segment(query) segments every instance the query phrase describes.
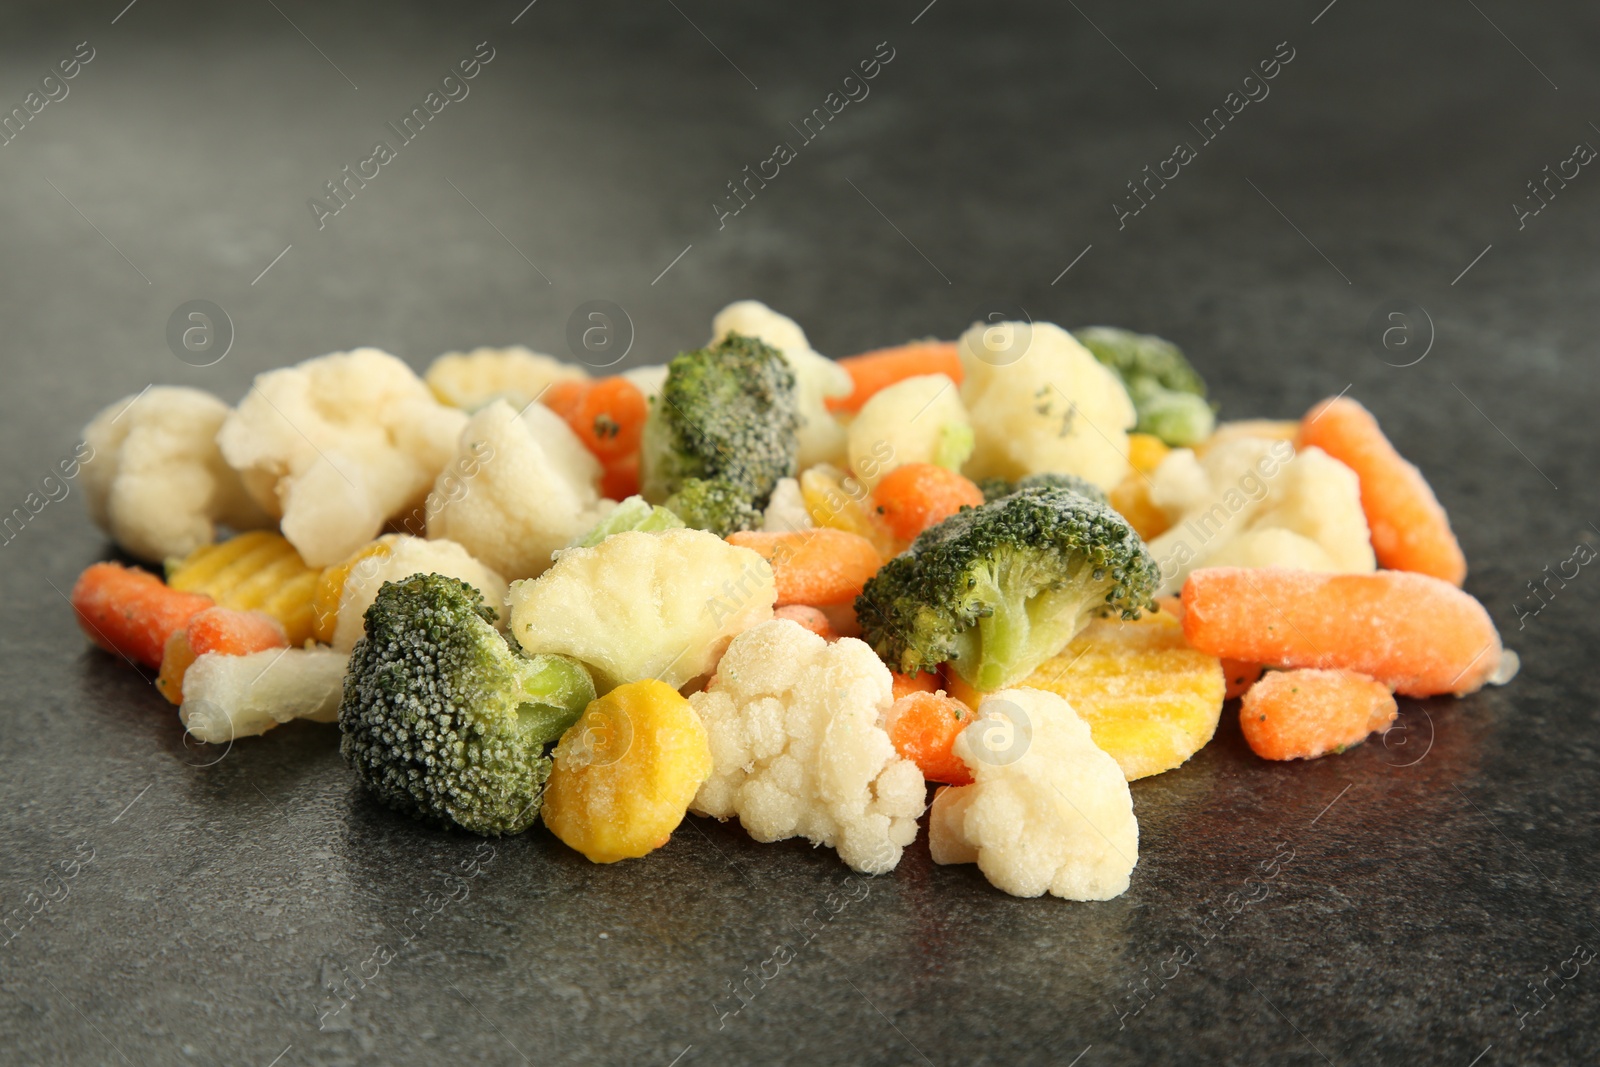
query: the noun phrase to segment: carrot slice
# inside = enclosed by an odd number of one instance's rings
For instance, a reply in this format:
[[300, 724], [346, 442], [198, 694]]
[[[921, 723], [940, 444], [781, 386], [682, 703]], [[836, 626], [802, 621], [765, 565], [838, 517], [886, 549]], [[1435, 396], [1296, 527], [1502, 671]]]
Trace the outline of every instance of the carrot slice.
[[1384, 571], [1368, 574], [1331, 574], [1286, 569], [1221, 567], [1193, 570], [1183, 586], [1184, 634], [1193, 647], [1219, 657], [1278, 666], [1352, 670], [1367, 674], [1404, 695], [1463, 694], [1477, 690], [1496, 672], [1502, 653], [1500, 638], [1487, 612], [1475, 598], [1443, 580], [1412, 572]]
[[625, 377], [614, 376], [591, 381], [576, 380], [553, 383], [541, 397], [541, 402], [562, 417], [603, 467], [602, 492], [611, 499], [622, 499], [637, 492], [640, 443], [649, 403], [640, 389]]
[[731, 534], [727, 539], [731, 544], [755, 550], [772, 565], [777, 591], [777, 606], [802, 604], [820, 607], [851, 602], [860, 594], [865, 584], [880, 568], [883, 561], [870, 541], [858, 535], [823, 527], [803, 531], [785, 532], [742, 531]]
[[973, 780], [967, 765], [952, 751], [956, 738], [974, 719], [973, 711], [963, 702], [942, 692], [913, 692], [896, 700], [885, 716], [885, 728], [897, 752], [917, 764], [926, 779], [956, 785], [970, 784]]
[[1269, 673], [1246, 692], [1240, 710], [1241, 729], [1248, 744], [1257, 755], [1272, 760], [1311, 759], [1330, 753], [1338, 754], [1366, 739], [1373, 731], [1386, 729], [1397, 716], [1397, 703], [1387, 686], [1363, 674], [1342, 670], [1301, 669]]
[[885, 348], [842, 359], [837, 362], [850, 374], [855, 388], [848, 396], [826, 398], [828, 409], [835, 412], [856, 412], [877, 392], [906, 378], [930, 374], [946, 374], [958, 387], [964, 378], [956, 343], [928, 340]]
[[921, 672], [915, 676], [908, 676], [891, 670], [892, 680], [892, 696], [895, 701], [907, 695], [919, 692], [933, 693], [940, 689], [940, 679], [937, 672], [927, 671]]
[[1387, 568], [1424, 573], [1460, 586], [1466, 574], [1466, 558], [1449, 524], [1448, 516], [1420, 471], [1399, 454], [1366, 407], [1349, 397], [1337, 397], [1317, 405], [1305, 416], [1299, 431], [1300, 447], [1316, 446], [1355, 471], [1359, 479], [1361, 500], [1378, 564]]
[[154, 669], [160, 667], [167, 639], [175, 631], [185, 626], [194, 615], [214, 604], [209, 596], [172, 590], [152, 574], [110, 562], [92, 564], [77, 579], [70, 598], [82, 630], [98, 646]]
[[894, 536], [906, 541], [913, 540], [926, 529], [957, 513], [963, 507], [976, 507], [984, 503], [983, 491], [974, 483], [957, 472], [930, 463], [910, 463], [895, 468], [882, 478], [873, 492], [874, 501]]
[[173, 704], [182, 704], [182, 681], [189, 666], [201, 655], [212, 653], [228, 655], [245, 655], [270, 649], [288, 647], [284, 627], [270, 616], [258, 611], [242, 611], [216, 606], [200, 611], [190, 619], [186, 627], [172, 632], [165, 645], [160, 673], [156, 682], [157, 689]]
[[818, 608], [807, 605], [791, 604], [777, 608], [774, 612], [774, 617], [793, 621], [828, 641], [836, 640], [838, 635], [834, 630], [827, 616]]
[[1251, 688], [1262, 675], [1264, 668], [1261, 664], [1229, 659], [1221, 659], [1225, 680], [1225, 699], [1233, 699], [1241, 697]]

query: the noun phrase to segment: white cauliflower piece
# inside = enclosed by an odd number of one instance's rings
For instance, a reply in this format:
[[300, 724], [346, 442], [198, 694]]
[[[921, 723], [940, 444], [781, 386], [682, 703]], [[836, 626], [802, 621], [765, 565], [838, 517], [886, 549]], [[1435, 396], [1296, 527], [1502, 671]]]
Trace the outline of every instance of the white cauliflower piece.
[[151, 564], [182, 556], [214, 540], [218, 523], [240, 530], [272, 525], [272, 519], [250, 497], [234, 471], [226, 463], [214, 439], [231, 411], [225, 403], [210, 394], [194, 388], [159, 386], [112, 403], [97, 414], [82, 433], [90, 454], [79, 465], [91, 518], [128, 553]]
[[364, 615], [384, 583], [419, 574], [435, 573], [468, 582], [483, 594], [485, 604], [497, 613], [498, 624], [504, 629], [508, 615], [506, 604], [508, 585], [503, 577], [476, 559], [461, 544], [445, 539], [425, 539], [403, 534], [390, 534], [378, 539], [384, 550], [364, 555], [351, 566], [345, 579], [337, 611], [337, 619], [331, 645], [347, 655], [364, 632]]
[[509, 580], [535, 577], [551, 566], [551, 556], [591, 528], [602, 517], [597, 485], [602, 467], [562, 418], [541, 404], [531, 404], [519, 414], [503, 399], [477, 411], [461, 434], [456, 458], [441, 475], [428, 503], [427, 532], [430, 539], [447, 539], [460, 543], [470, 554]]
[[386, 521], [422, 507], [427, 492], [451, 455], [468, 416], [438, 402], [406, 363], [380, 350], [366, 348], [321, 357], [258, 375], [250, 392], [222, 426], [216, 440], [227, 462], [240, 473], [249, 492], [268, 513], [281, 519], [282, 532], [310, 566], [327, 566], [346, 557], [378, 534]]
[[1052, 323], [975, 324], [960, 337], [959, 350], [964, 376], [960, 394], [975, 430], [976, 447], [965, 473], [974, 480], [997, 476], [1013, 480], [1035, 473], [1051, 472], [1076, 474], [1109, 491], [1129, 472], [1127, 431], [1136, 424], [1136, 411], [1119, 377], [1066, 331]]
[[974, 431], [954, 382], [944, 374], [932, 374], [906, 378], [873, 394], [849, 425], [847, 432], [847, 460], [856, 477], [870, 490], [891, 470], [910, 463], [931, 463], [958, 471], [973, 451]]
[[1067, 701], [1055, 694], [1029, 688], [1013, 688], [986, 695], [973, 722], [956, 738], [955, 751], [973, 772], [974, 784], [939, 790], [930, 819], [930, 850], [936, 863], [975, 862], [993, 885], [1012, 895], [1030, 897], [1046, 893], [1074, 900], [1106, 900], [1125, 893], [1138, 856], [1138, 827], [1127, 782], [1116, 761], [1093, 743], [1089, 728]]
[[1354, 472], [1315, 447], [1296, 452], [1288, 440], [1259, 437], [1236, 437], [1208, 448], [1198, 462], [1186, 448], [1169, 454], [1152, 475], [1152, 495], [1174, 520], [1174, 526], [1150, 542], [1150, 550], [1161, 569], [1160, 593], [1177, 592], [1190, 572], [1200, 566], [1281, 566], [1320, 571], [1357, 573], [1374, 571], [1376, 564]]
[[854, 388], [849, 373], [832, 360], [814, 351], [800, 326], [791, 319], [754, 300], [731, 303], [714, 317], [712, 344], [733, 333], [756, 338], [777, 349], [785, 356], [796, 376], [798, 412], [800, 416], [798, 465], [801, 470], [817, 463], [834, 461], [841, 458], [845, 445], [845, 429], [826, 407], [826, 397], [848, 395]]
[[195, 659], [183, 676], [183, 701], [179, 714], [189, 733], [204, 743], [223, 744], [240, 737], [259, 735], [278, 725], [297, 718], [326, 723], [336, 722], [348, 657], [344, 652], [310, 648], [268, 650], [241, 656], [207, 653]]
[[622, 371], [620, 376], [626, 379], [639, 389], [648, 402], [659, 396], [664, 386], [668, 373], [668, 367], [664, 364], [654, 364], [632, 368]]
[[919, 768], [896, 752], [881, 723], [892, 702], [892, 675], [869, 646], [851, 637], [829, 643], [790, 620], [777, 619], [745, 631], [730, 644], [709, 687], [689, 698], [707, 728], [713, 760], [712, 776], [701, 786], [690, 811], [723, 819], [735, 816], [755, 840], [769, 842], [803, 835], [815, 845], [833, 846], [849, 867], [876, 875], [893, 869], [917, 832], [916, 821], [925, 807], [925, 784]]
[[655, 677], [676, 688], [712, 670], [735, 634], [771, 618], [777, 593], [770, 565], [755, 551], [731, 545], [714, 534], [690, 528], [655, 532], [628, 531], [613, 534], [594, 547], [568, 549], [540, 578], [513, 583], [509, 596], [512, 632], [527, 654], [556, 653], [576, 658], [589, 666], [600, 695], [624, 683]]
[[504, 399], [518, 410], [537, 399], [553, 383], [564, 380], [587, 380], [590, 376], [585, 368], [534, 352], [521, 345], [505, 348], [480, 347], [465, 353], [451, 351], [436, 358], [425, 373], [424, 380], [439, 402], [473, 413], [496, 399]]
[[789, 532], [814, 528], [815, 523], [805, 502], [799, 482], [793, 478], [781, 478], [776, 485], [763, 514], [762, 530], [766, 532]]

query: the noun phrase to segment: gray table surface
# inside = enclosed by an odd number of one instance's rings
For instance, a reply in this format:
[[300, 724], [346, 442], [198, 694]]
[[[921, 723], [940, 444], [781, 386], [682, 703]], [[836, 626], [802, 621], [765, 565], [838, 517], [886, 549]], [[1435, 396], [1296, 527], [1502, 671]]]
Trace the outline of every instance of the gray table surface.
[[[736, 827], [693, 819], [649, 860], [596, 868], [540, 831], [492, 844], [421, 828], [372, 805], [339, 760], [332, 728], [299, 723], [221, 752], [185, 745], [174, 711], [123, 663], [85, 647], [62, 595], [80, 568], [111, 553], [73, 487], [0, 549], [0, 907], [11, 929], [0, 955], [0, 1060], [9, 1063], [614, 1063], [645, 1064], [1580, 1063], [1600, 1057], [1595, 969], [1596, 925], [1595, 575], [1585, 567], [1534, 616], [1528, 587], [1600, 535], [1595, 477], [1596, 177], [1583, 168], [1534, 216], [1527, 184], [1600, 139], [1594, 7], [1444, 1], [1396, 9], [1366, 0], [1248, 5], [981, 5], [962, 0], [871, 5], [592, 4], [340, 5], [99, 0], [92, 4], [9, 3], [0, 15], [0, 109], [10, 111], [75, 49], [94, 56], [0, 153], [0, 511], [24, 503], [102, 405], [154, 382], [198, 385], [236, 401], [257, 372], [336, 349], [376, 344], [421, 367], [441, 350], [514, 341], [564, 355], [572, 309], [597, 298], [624, 306], [637, 333], [627, 362], [657, 362], [703, 340], [715, 309], [754, 296], [796, 317], [830, 355], [960, 329], [983, 310], [1016, 307], [1062, 324], [1121, 323], [1174, 337], [1195, 357], [1229, 416], [1291, 416], [1345, 388], [1372, 408], [1448, 505], [1473, 567], [1469, 580], [1526, 664], [1515, 685], [1460, 701], [1404, 702], [1400, 729], [1338, 758], [1280, 766], [1250, 756], [1233, 721], [1185, 768], [1133, 786], [1143, 854], [1127, 895], [1098, 905], [1004, 897], [971, 868], [935, 868], [920, 841], [892, 876], [866, 881], [806, 844], [756, 845]], [[321, 230], [308, 203], [482, 43], [493, 60]], [[222, 305], [237, 337], [220, 363], [192, 368], [168, 350], [167, 317], [192, 298]], [[791, 129], [881, 45], [891, 61], [813, 142]], [[1211, 142], [1195, 129], [1263, 59], [1294, 55]], [[782, 140], [797, 157], [720, 228], [715, 203]], [[1120, 226], [1113, 204], [1181, 141], [1197, 156]], [[1414, 302], [1407, 349], [1368, 344], [1368, 319], [1397, 300]], [[66, 869], [70, 894], [46, 905], [40, 895]], [[744, 1008], [730, 990], [760, 971]], [[476, 855], [476, 877], [444, 880]]]

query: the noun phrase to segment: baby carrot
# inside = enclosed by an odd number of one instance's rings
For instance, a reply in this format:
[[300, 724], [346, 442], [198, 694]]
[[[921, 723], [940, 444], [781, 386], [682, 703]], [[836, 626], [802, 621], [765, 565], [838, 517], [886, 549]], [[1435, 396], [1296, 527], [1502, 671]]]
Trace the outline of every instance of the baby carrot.
[[940, 689], [940, 679], [937, 672], [927, 671], [920, 672], [915, 676], [908, 676], [892, 670], [892, 695], [895, 700], [916, 692], [934, 693]]
[[1401, 570], [1365, 574], [1332, 574], [1276, 568], [1218, 567], [1193, 570], [1183, 586], [1185, 637], [1194, 648], [1220, 657], [1283, 667], [1341, 668], [1368, 674], [1403, 695], [1464, 694], [1477, 690], [1496, 672], [1502, 653], [1500, 639], [1486, 610], [1473, 597], [1441, 579]]
[[209, 596], [172, 590], [152, 574], [107, 561], [87, 567], [75, 584], [70, 598], [82, 629], [96, 645], [150, 667], [160, 668], [166, 641], [172, 632], [185, 626], [194, 615], [214, 604]]
[[876, 350], [839, 360], [838, 364], [849, 373], [855, 388], [848, 396], [827, 398], [827, 407], [834, 412], [856, 412], [877, 392], [906, 378], [931, 374], [946, 374], [958, 387], [964, 378], [956, 343], [927, 340]]
[[1395, 699], [1386, 686], [1365, 675], [1345, 670], [1300, 669], [1268, 673], [1244, 695], [1240, 712], [1241, 729], [1248, 744], [1257, 755], [1272, 760], [1313, 759], [1328, 753], [1340, 753], [1366, 739], [1373, 731], [1386, 729], [1398, 714]]
[[1241, 697], [1252, 687], [1261, 676], [1264, 669], [1261, 664], [1222, 658], [1221, 663], [1224, 672], [1225, 684], [1224, 699], [1233, 699]]
[[957, 472], [930, 463], [910, 463], [895, 468], [881, 479], [873, 492], [873, 498], [891, 531], [902, 540], [911, 541], [926, 529], [957, 513], [964, 506], [976, 507], [984, 503], [984, 495], [977, 485]]
[[157, 688], [173, 704], [182, 704], [182, 680], [189, 666], [201, 655], [212, 653], [227, 655], [245, 655], [270, 649], [287, 647], [284, 629], [274, 618], [258, 611], [240, 611], [215, 605], [198, 612], [184, 628], [174, 631], [166, 641]]
[[774, 617], [789, 619], [829, 641], [835, 640], [839, 636], [834, 630], [827, 616], [818, 608], [807, 605], [792, 604], [779, 607], [774, 611]]
[[561, 381], [549, 386], [540, 401], [561, 416], [603, 467], [602, 491], [608, 498], [621, 499], [637, 491], [639, 450], [648, 404], [641, 390], [625, 377], [616, 376], [590, 381]]
[[968, 705], [942, 692], [914, 692], [896, 700], [885, 716], [885, 728], [897, 752], [917, 764], [926, 779], [956, 785], [970, 784], [973, 780], [967, 766], [952, 750], [956, 738], [974, 719], [973, 713]]
[[859, 535], [824, 527], [791, 532], [740, 531], [727, 537], [731, 544], [751, 549], [766, 558], [773, 570], [777, 591], [777, 605], [804, 604], [818, 607], [850, 602], [860, 594], [865, 584], [880, 568], [883, 561], [870, 541]]
[[1349, 397], [1337, 397], [1314, 406], [1302, 422], [1298, 439], [1301, 447], [1315, 446], [1352, 469], [1358, 475], [1361, 500], [1378, 564], [1387, 568], [1424, 573], [1460, 586], [1466, 574], [1466, 560], [1441, 505], [1419, 469], [1397, 452], [1367, 408]]

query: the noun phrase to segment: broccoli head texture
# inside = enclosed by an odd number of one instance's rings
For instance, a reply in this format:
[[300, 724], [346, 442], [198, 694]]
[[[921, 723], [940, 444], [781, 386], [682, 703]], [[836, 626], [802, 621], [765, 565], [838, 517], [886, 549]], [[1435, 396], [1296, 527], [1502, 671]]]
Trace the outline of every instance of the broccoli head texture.
[[746, 488], [725, 479], [707, 479], [691, 478], [685, 480], [667, 502], [666, 509], [680, 517], [688, 527], [712, 532], [724, 537], [733, 532], [762, 528], [764, 513], [752, 501]]
[[652, 400], [644, 431], [641, 456], [642, 495], [654, 503], [663, 503], [692, 479], [723, 482], [739, 491], [751, 508], [763, 508], [778, 480], [795, 474], [799, 448], [796, 376], [781, 351], [753, 338], [732, 333], [714, 345], [680, 354], [671, 361], [660, 395]]
[[1043, 472], [1025, 476], [1016, 482], [996, 477], [982, 480], [978, 485], [988, 503], [1019, 490], [1034, 488], [1058, 488], [1077, 493], [1101, 504], [1109, 505], [1109, 499], [1100, 487], [1081, 477], [1066, 473]]
[[1112, 327], [1091, 327], [1075, 331], [1076, 338], [1103, 364], [1115, 370], [1123, 380], [1138, 415], [1136, 431], [1153, 434], [1174, 447], [1192, 446], [1211, 434], [1215, 424], [1215, 409], [1206, 400], [1206, 384], [1176, 345], [1162, 338]]
[[579, 663], [557, 655], [524, 656], [495, 629], [480, 593], [468, 583], [435, 574], [420, 574], [383, 585], [365, 615], [366, 631], [351, 653], [339, 715], [342, 755], [381, 802], [420, 819], [487, 835], [518, 834], [537, 821], [544, 789], [552, 767], [547, 751], [596, 696], [592, 679]]
[[890, 561], [869, 581], [855, 603], [863, 637], [894, 670], [913, 675], [947, 662], [973, 687], [989, 692], [1021, 681], [1075, 636], [1097, 614], [1115, 612], [1126, 618], [1138, 617], [1159, 581], [1159, 568], [1134, 530], [1112, 508], [1064, 488], [1037, 487], [1017, 491], [976, 508], [965, 509], [922, 533], [908, 551]]

